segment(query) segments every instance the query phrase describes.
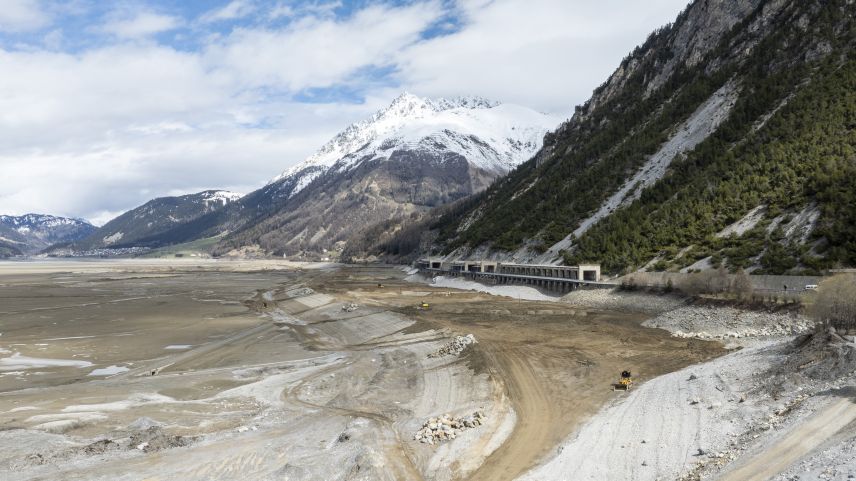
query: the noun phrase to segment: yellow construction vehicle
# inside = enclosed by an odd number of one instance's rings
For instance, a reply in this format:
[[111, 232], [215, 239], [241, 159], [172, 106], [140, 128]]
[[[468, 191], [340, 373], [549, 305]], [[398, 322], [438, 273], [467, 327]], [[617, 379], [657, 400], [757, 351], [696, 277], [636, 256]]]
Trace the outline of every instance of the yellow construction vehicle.
[[430, 310], [430, 305], [426, 302], [422, 301], [420, 304], [417, 308], [419, 310]]
[[617, 383], [613, 384], [613, 390], [615, 391], [619, 390], [628, 391], [632, 388], [633, 384], [633, 379], [630, 371], [621, 371], [620, 377]]

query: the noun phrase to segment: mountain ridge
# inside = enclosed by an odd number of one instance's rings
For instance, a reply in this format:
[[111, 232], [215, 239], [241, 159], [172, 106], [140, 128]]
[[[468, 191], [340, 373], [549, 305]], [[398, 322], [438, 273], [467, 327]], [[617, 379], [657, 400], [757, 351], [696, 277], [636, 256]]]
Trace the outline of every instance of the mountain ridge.
[[271, 214], [256, 216], [260, 221], [245, 223], [223, 240], [216, 252], [221, 254], [247, 246], [259, 246], [263, 251], [287, 255], [322, 254], [330, 250], [340, 252], [347, 240], [371, 224], [449, 203], [483, 190], [494, 180], [529, 158], [540, 147], [544, 134], [558, 123], [557, 118], [512, 104], [503, 104], [478, 97], [460, 97], [453, 99], [426, 99], [404, 92], [368, 119], [350, 125], [304, 161], [286, 170], [261, 189], [270, 196]]
[[[838, 194], [838, 203], [850, 206], [853, 172], [852, 114], [854, 110], [852, 81], [854, 36], [854, 4], [847, 1], [742, 0], [729, 3], [695, 0], [671, 24], [651, 34], [643, 45], [634, 50], [568, 121], [546, 136], [544, 146], [534, 157], [479, 196], [435, 217], [427, 226], [438, 236], [432, 251], [453, 257], [494, 257], [529, 262], [601, 262], [613, 274], [644, 268], [676, 270], [702, 266], [752, 269], [760, 273], [809, 272], [856, 264], [856, 247], [852, 246], [851, 214], [831, 200]], [[726, 100], [704, 117], [700, 136], [687, 149], [675, 148], [658, 166], [651, 183], [633, 187], [650, 163], [718, 94]], [[776, 227], [792, 217], [812, 218], [805, 209], [814, 204], [820, 213], [804, 243], [780, 234]], [[764, 220], [748, 231], [723, 238], [714, 235], [762, 205]], [[798, 121], [800, 117], [816, 122], [817, 133]], [[594, 215], [597, 222], [582, 224]]]
[[196, 193], [177, 196], [158, 197], [130, 210], [111, 220], [86, 237], [62, 248], [77, 251], [88, 251], [100, 249], [114, 249], [134, 247], [151, 247], [147, 240], [168, 231], [176, 226], [192, 221], [210, 212], [216, 211], [240, 199], [242, 194], [221, 190], [212, 189]]
[[[133, 244], [148, 247], [157, 247], [217, 236], [223, 239], [213, 251], [220, 256], [246, 247], [264, 254], [329, 257], [328, 251], [341, 249], [346, 241], [371, 224], [449, 203], [485, 189], [492, 181], [528, 158], [540, 147], [544, 134], [558, 123], [558, 118], [520, 106], [501, 103], [474, 96], [449, 99], [425, 99], [405, 92], [370, 117], [348, 126], [303, 161], [290, 167], [261, 187], [224, 207], [143, 237], [137, 237]], [[131, 247], [126, 238], [120, 245]]]
[[20, 216], [0, 215], [0, 257], [6, 257], [37, 253], [53, 244], [76, 241], [94, 232], [97, 228], [84, 219], [64, 217], [45, 214], [28, 213]]

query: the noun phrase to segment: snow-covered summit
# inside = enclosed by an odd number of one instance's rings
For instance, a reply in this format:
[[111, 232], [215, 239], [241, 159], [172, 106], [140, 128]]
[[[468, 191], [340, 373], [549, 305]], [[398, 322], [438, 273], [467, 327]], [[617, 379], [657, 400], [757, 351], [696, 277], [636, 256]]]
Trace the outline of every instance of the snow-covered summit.
[[31, 213], [18, 216], [0, 215], [0, 224], [20, 230], [29, 230], [39, 228], [53, 228], [61, 226], [67, 226], [90, 225], [87, 221], [77, 218], [70, 218], [62, 217], [46, 214], [38, 214]]
[[425, 99], [406, 92], [392, 101], [390, 105], [365, 120], [350, 125], [323, 146], [312, 156], [285, 171], [270, 182], [289, 181], [289, 191], [283, 195], [293, 196], [320, 175], [334, 167], [336, 171], [345, 171], [366, 160], [389, 159], [392, 154], [402, 149], [458, 153], [478, 168], [497, 173], [504, 173], [528, 159], [540, 148], [544, 134], [558, 124], [560, 119], [522, 106], [500, 103], [474, 96], [449, 99]]
[[61, 217], [52, 215], [30, 213], [20, 216], [0, 215], [0, 243], [12, 243], [25, 254], [34, 253], [53, 243], [73, 241], [81, 238], [93, 232], [96, 228], [88, 222], [82, 219]]

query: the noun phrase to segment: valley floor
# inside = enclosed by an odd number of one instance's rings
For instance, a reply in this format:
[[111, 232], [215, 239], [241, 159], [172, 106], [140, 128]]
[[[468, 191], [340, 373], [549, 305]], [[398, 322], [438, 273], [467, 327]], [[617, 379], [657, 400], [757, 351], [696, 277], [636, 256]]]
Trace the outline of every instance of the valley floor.
[[[770, 474], [752, 463], [776, 452], [801, 453], [784, 464], [810, 470], [822, 459], [833, 457], [853, 438], [840, 426], [855, 406], [839, 381], [771, 394], [758, 376], [788, 354], [784, 338], [743, 338], [744, 348], [728, 354], [719, 342], [672, 335], [681, 325], [652, 307], [644, 314], [590, 307], [596, 303], [517, 291], [506, 297], [430, 284], [391, 266], [298, 265], [274, 261], [154, 261], [5, 263], [0, 270], [0, 479], [135, 480], [139, 479], [348, 480], [676, 479], [682, 476], [741, 476], [742, 472]], [[630, 368], [641, 385], [629, 393], [613, 393], [611, 384], [621, 370]], [[443, 428], [442, 415], [469, 420], [475, 411], [484, 415], [479, 423]], [[455, 344], [455, 336], [473, 334], [476, 345]], [[655, 298], [660, 311], [687, 308]], [[802, 450], [791, 448], [794, 439], [805, 440]], [[849, 470], [845, 459], [835, 472]], [[803, 437], [801, 429], [821, 434]]]

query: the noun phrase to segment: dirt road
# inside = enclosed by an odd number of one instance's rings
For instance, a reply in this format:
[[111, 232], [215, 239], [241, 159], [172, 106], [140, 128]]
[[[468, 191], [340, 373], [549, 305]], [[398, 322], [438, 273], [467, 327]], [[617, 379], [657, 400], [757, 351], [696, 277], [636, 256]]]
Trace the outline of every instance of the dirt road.
[[804, 456], [817, 448], [824, 442], [850, 423], [856, 420], [856, 403], [853, 399], [845, 398], [834, 401], [827, 407], [799, 425], [764, 452], [752, 458], [743, 465], [719, 478], [718, 481], [763, 481], [771, 479], [786, 469]]
[[[383, 289], [360, 286], [358, 293], [365, 303], [368, 299], [412, 317], [418, 321], [412, 329], [442, 329], [460, 334], [473, 333], [478, 341], [473, 353], [465, 359], [476, 372], [487, 372], [507, 395], [517, 415], [517, 422], [510, 436], [468, 479], [476, 481], [512, 480], [539, 462], [581, 423], [617, 394], [612, 391], [612, 384], [623, 369], [631, 369], [640, 382], [716, 356], [724, 352], [718, 344], [672, 338], [666, 332], [641, 327], [642, 316], [581, 310], [555, 302], [526, 302], [484, 294], [458, 291], [447, 296], [448, 289], [425, 288], [428, 292], [418, 296], [410, 295], [395, 281], [389, 280]], [[431, 311], [418, 311], [413, 308], [421, 300], [429, 300]]]

